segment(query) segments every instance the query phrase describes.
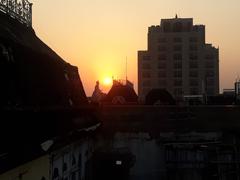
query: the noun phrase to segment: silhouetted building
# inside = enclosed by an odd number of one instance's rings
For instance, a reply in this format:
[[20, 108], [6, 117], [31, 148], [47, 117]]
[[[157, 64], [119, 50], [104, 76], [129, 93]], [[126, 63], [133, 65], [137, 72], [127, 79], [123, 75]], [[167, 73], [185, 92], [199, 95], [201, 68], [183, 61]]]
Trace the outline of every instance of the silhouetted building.
[[91, 98], [90, 97], [90, 102], [94, 104], [95, 103], [100, 103], [106, 96], [106, 94], [101, 91], [99, 85], [99, 81], [97, 81], [95, 87], [94, 91]]
[[236, 103], [239, 104], [240, 104], [240, 81], [236, 81], [238, 82], [235, 82], [235, 93]]
[[193, 25], [193, 18], [180, 18], [176, 17], [172, 19], [162, 19], [160, 26], [150, 26], [148, 32], [148, 51], [138, 51], [138, 92], [140, 100], [144, 100], [145, 97], [150, 90], [156, 88], [162, 88], [167, 90], [178, 100], [182, 100], [185, 95], [198, 95], [200, 94], [215, 95], [219, 93], [219, 49], [217, 49], [210, 44], [206, 44], [205, 39], [205, 25]]
[[[37, 37], [31, 26], [31, 9], [30, 10], [31, 4], [27, 4], [26, 0], [21, 1], [21, 3], [26, 3], [23, 6], [29, 10], [29, 12], [23, 8], [23, 12], [29, 14], [14, 14], [14, 7], [18, 7], [20, 5], [12, 4], [10, 9], [10, 3], [20, 2], [19, 1], [0, 1], [0, 49], [0, 79], [1, 83], [0, 98], [0, 107], [13, 108], [68, 108], [81, 106], [88, 104], [81, 80], [78, 73], [78, 68], [67, 63], [50, 48]], [[9, 6], [6, 5], [7, 2]]]
[[110, 90], [106, 96], [103, 100], [102, 103], [106, 104], [117, 105], [135, 104], [138, 104], [138, 97], [135, 91], [134, 90], [133, 85], [130, 81], [126, 80], [126, 81], [117, 80], [113, 80], [113, 84]]

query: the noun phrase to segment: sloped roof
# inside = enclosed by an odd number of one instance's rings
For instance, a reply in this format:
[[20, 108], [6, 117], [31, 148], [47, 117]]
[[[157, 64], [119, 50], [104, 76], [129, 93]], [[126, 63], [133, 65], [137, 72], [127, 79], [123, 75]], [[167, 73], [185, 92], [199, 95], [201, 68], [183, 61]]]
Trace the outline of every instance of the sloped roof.
[[113, 84], [112, 88], [110, 90], [106, 96], [103, 101], [105, 103], [111, 103], [115, 104], [114, 103], [113, 101], [117, 98], [120, 97], [124, 98], [125, 103], [123, 101], [123, 104], [133, 103], [138, 103], [138, 97], [136, 93], [132, 87], [128, 85], [120, 84], [122, 83], [116, 83], [118, 84]]
[[79, 76], [77, 67], [73, 66], [66, 62], [60, 57], [50, 48], [37, 37], [34, 31], [31, 27], [27, 27], [16, 20], [0, 12], [0, 53], [1, 58], [0, 65], [0, 72], [1, 90], [0, 97], [2, 100], [0, 106], [37, 107], [43, 108], [50, 107], [67, 107], [72, 106], [76, 107], [82, 105], [87, 105], [88, 102], [83, 87], [81, 80]]

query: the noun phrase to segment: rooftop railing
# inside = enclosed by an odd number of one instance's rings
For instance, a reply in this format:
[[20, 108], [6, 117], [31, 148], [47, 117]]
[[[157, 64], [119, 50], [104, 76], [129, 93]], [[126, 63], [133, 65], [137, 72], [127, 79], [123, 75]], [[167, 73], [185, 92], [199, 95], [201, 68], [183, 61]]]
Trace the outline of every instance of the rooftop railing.
[[0, 11], [6, 14], [15, 19], [16, 19], [22, 23], [30, 27], [32, 26], [32, 3], [31, 3], [27, 0], [0, 0]]

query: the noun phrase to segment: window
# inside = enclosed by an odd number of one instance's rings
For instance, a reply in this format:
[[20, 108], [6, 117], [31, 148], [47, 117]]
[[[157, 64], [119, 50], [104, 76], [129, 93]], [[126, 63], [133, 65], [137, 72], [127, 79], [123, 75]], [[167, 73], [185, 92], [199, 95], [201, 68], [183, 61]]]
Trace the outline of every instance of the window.
[[182, 67], [182, 62], [175, 62], [174, 64], [174, 68], [177, 69], [181, 69]]
[[189, 67], [195, 69], [193, 68], [198, 68], [198, 62], [196, 61], [190, 61], [189, 63]]
[[149, 55], [144, 55], [143, 58], [143, 60], [147, 61], [152, 59], [151, 58]]
[[175, 23], [174, 23], [173, 27], [173, 31], [176, 32], [181, 32], [182, 30], [182, 23], [181, 22], [177, 22]]
[[174, 71], [174, 77], [182, 77], [182, 71]]
[[74, 171], [71, 175], [71, 180], [76, 180], [76, 173]]
[[175, 79], [174, 82], [174, 86], [182, 86], [182, 80], [180, 79]]
[[170, 32], [171, 30], [171, 24], [168, 22], [164, 22], [163, 24], [163, 28], [164, 32]]
[[151, 68], [150, 64], [144, 63], [143, 65], [142, 63], [142, 68], [145, 69], [151, 69]]
[[214, 86], [214, 79], [212, 78], [207, 78], [206, 82], [207, 86]]
[[143, 88], [142, 92], [144, 92], [142, 93], [146, 95], [151, 89], [149, 88]]
[[190, 37], [189, 40], [189, 42], [198, 42], [198, 38], [196, 37]]
[[166, 60], [166, 55], [164, 54], [159, 54], [158, 59], [158, 60], [162, 61], [160, 60]]
[[193, 95], [198, 95], [199, 94], [198, 89], [199, 88], [190, 88], [190, 94]]
[[161, 87], [165, 87], [167, 85], [167, 81], [165, 80], [159, 80], [159, 86]]
[[205, 67], [208, 68], [214, 68], [214, 62], [212, 61], [206, 61], [205, 63]]
[[73, 101], [70, 97], [69, 99], [69, 105], [72, 106], [73, 106]]
[[186, 29], [187, 31], [191, 31], [192, 27], [192, 23], [190, 22], [188, 22], [187, 25]]
[[151, 76], [150, 72], [148, 71], [146, 71], [142, 73], [142, 77], [145, 78], [150, 78]]
[[59, 172], [58, 168], [54, 168], [53, 175], [53, 179], [57, 178], [59, 176]]
[[173, 42], [182, 42], [182, 38], [179, 37], [175, 37], [173, 40]]
[[205, 57], [205, 59], [214, 59], [214, 55], [212, 54], [206, 54]]
[[190, 79], [190, 83], [189, 81], [190, 86], [198, 86], [198, 79]]
[[207, 94], [210, 95], [214, 95], [215, 93], [214, 88], [207, 88]]
[[159, 63], [158, 65], [158, 69], [165, 69], [166, 68], [166, 64], [164, 63]]
[[174, 94], [177, 96], [179, 96], [183, 94], [183, 92], [182, 88], [175, 88], [174, 90]]
[[190, 54], [189, 57], [190, 60], [197, 60], [198, 59], [198, 55], [196, 54]]
[[72, 155], [72, 164], [73, 166], [76, 165], [76, 160], [74, 155]]
[[166, 71], [160, 71], [159, 70], [158, 75], [159, 78], [166, 77]]
[[158, 41], [159, 43], [163, 43], [166, 42], [166, 38], [159, 38]]
[[67, 171], [67, 164], [66, 161], [63, 165], [63, 172]]
[[189, 74], [190, 77], [198, 77], [198, 71], [190, 71]]
[[180, 45], [174, 45], [173, 50], [176, 51], [181, 51], [182, 50], [182, 46]]
[[158, 51], [162, 52], [160, 51], [166, 51], [166, 47], [164, 46], [158, 46]]
[[196, 45], [190, 45], [189, 48], [190, 51], [197, 51], [198, 50], [198, 46]]
[[174, 60], [182, 60], [182, 54], [178, 53], [179, 54], [174, 54], [173, 57]]
[[151, 86], [151, 81], [149, 80], [145, 80], [147, 81], [143, 81], [143, 87], [147, 87]]
[[210, 70], [206, 71], [206, 77], [214, 77], [214, 72], [215, 71]]
[[82, 161], [82, 155], [83, 154], [79, 153], [78, 160], [79, 173], [79, 177], [81, 177]]

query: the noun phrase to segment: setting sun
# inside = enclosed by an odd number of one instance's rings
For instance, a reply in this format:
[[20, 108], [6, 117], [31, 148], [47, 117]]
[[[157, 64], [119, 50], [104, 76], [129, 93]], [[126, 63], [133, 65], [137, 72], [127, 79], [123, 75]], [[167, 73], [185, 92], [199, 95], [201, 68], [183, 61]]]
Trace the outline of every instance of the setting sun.
[[108, 77], [105, 77], [103, 80], [103, 84], [107, 86], [110, 86], [112, 83], [112, 78]]

